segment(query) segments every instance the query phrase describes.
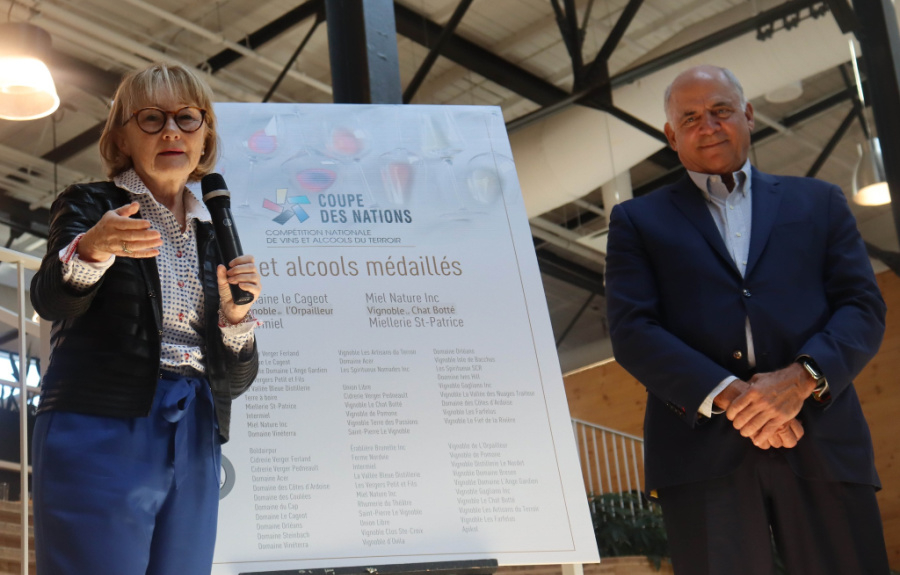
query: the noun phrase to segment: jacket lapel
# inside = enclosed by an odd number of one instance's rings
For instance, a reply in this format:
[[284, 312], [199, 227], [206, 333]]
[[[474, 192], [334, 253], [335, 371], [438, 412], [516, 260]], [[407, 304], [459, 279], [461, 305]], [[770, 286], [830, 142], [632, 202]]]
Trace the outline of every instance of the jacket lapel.
[[777, 217], [783, 193], [779, 188], [779, 182], [775, 177], [760, 172], [753, 167], [752, 172], [752, 213], [751, 236], [747, 267], [744, 275], [749, 276], [764, 250]]
[[724, 263], [740, 276], [740, 273], [729, 253], [701, 192], [686, 173], [683, 178], [672, 187], [672, 200], [675, 205], [698, 230], [714, 250], [722, 259]]

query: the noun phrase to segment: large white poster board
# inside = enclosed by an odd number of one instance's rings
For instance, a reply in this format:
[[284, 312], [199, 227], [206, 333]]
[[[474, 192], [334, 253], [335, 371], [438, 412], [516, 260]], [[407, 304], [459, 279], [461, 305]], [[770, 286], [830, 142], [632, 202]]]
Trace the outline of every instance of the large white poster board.
[[226, 460], [214, 573], [494, 558], [502, 564], [593, 562], [597, 554], [547, 309], [525, 212], [500, 109], [480, 107], [217, 104], [223, 147], [219, 169], [232, 189], [232, 208], [245, 251], [256, 255], [265, 291], [253, 309], [264, 324], [257, 332], [261, 359], [260, 376], [249, 392], [234, 404], [231, 441], [223, 450]]

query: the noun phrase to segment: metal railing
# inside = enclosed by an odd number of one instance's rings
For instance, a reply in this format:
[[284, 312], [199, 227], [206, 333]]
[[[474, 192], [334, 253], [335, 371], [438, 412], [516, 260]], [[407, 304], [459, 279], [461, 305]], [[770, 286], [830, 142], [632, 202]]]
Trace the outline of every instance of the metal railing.
[[17, 326], [19, 337], [19, 361], [18, 378], [20, 425], [20, 463], [4, 467], [20, 470], [21, 534], [21, 574], [27, 575], [29, 567], [29, 511], [28, 480], [29, 476], [28, 455], [28, 418], [27, 399], [32, 392], [26, 384], [28, 369], [27, 336], [31, 335], [40, 339], [40, 325], [27, 317], [26, 298], [27, 286], [25, 280], [25, 269], [38, 270], [41, 259], [5, 248], [0, 248], [0, 262], [15, 264], [17, 272], [17, 310], [0, 309], [0, 321]]
[[635, 514], [635, 501], [641, 510], [648, 504], [643, 497], [631, 497], [624, 494], [641, 493], [643, 481], [643, 439], [639, 437], [577, 419], [571, 419], [586, 490], [591, 500], [591, 506], [595, 505], [596, 497], [609, 494], [618, 495], [617, 501], [622, 509], [629, 508], [633, 516]]

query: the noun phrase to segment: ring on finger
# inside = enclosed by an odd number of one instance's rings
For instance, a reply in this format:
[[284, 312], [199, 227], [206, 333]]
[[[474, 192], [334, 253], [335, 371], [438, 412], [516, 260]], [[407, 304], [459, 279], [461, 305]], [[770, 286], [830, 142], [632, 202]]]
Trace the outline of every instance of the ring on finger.
[[132, 252], [128, 247], [126, 241], [123, 240], [121, 243], [121, 247], [124, 253], [127, 254], [131, 254]]

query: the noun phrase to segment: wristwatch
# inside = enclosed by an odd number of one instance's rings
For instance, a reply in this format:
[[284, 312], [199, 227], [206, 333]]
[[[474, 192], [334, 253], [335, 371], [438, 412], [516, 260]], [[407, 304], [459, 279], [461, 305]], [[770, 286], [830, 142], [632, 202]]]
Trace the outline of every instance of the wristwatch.
[[825, 401], [831, 397], [828, 393], [828, 384], [826, 379], [819, 367], [811, 357], [807, 356], [802, 356], [796, 360], [810, 375], [816, 381], [816, 386], [813, 391], [812, 396], [816, 401]]

